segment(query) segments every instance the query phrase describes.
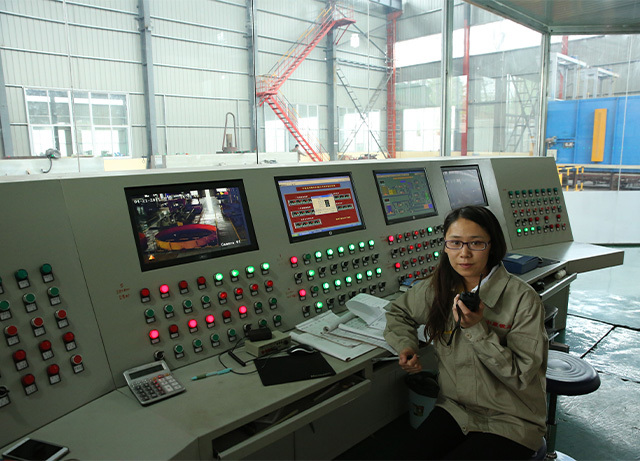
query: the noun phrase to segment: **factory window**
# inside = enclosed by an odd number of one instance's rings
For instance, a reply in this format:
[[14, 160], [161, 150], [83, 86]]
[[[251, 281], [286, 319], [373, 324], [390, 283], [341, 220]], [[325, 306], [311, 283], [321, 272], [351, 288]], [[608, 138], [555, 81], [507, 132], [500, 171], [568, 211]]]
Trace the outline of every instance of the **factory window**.
[[440, 143], [440, 107], [427, 107], [421, 108], [404, 109], [403, 113], [403, 142], [404, 150], [411, 151], [424, 152], [426, 155], [435, 156], [439, 155]]
[[59, 90], [25, 89], [25, 99], [27, 103], [29, 126], [33, 156], [43, 156], [48, 148], [57, 149], [62, 156], [130, 156], [127, 95], [105, 93]]
[[346, 158], [359, 158], [364, 155], [371, 154], [377, 155], [383, 148], [381, 139], [380, 126], [380, 111], [374, 111], [361, 115], [356, 108], [339, 108], [340, 120], [340, 152], [347, 154]]
[[[266, 152], [282, 152], [291, 151], [299, 142], [290, 134], [285, 125], [277, 115], [270, 109], [265, 109], [265, 148]], [[288, 109], [286, 114], [288, 118], [295, 121], [300, 134], [311, 146], [317, 148], [319, 136], [319, 130], [318, 107], [314, 105], [295, 104], [287, 106]]]

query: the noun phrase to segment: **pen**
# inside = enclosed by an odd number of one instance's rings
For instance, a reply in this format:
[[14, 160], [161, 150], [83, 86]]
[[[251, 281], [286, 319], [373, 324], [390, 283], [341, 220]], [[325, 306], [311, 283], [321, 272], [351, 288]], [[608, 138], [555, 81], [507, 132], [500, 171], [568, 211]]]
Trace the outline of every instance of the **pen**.
[[225, 369], [213, 372], [210, 372], [192, 377], [191, 380], [195, 380], [204, 379], [208, 377], [213, 376], [220, 375], [228, 373], [233, 370], [231, 368], [227, 368]]

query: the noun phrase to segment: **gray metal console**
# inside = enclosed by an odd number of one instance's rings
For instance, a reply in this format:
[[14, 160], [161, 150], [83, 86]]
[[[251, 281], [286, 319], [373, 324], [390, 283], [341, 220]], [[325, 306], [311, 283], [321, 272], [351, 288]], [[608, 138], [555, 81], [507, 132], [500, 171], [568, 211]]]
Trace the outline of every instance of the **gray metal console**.
[[[344, 311], [346, 301], [361, 291], [383, 297], [394, 295], [404, 280], [427, 275], [434, 269], [443, 247], [443, 217], [460, 201], [483, 199], [504, 226], [509, 250], [556, 261], [522, 276], [529, 283], [544, 281], [543, 299], [558, 305], [561, 328], [566, 314], [569, 286], [576, 273], [622, 263], [623, 252], [574, 242], [554, 160], [546, 158], [442, 158], [426, 160], [346, 162], [298, 166], [262, 165], [250, 168], [209, 171], [152, 171], [100, 176], [0, 180], [1, 212], [0, 323], [5, 338], [0, 350], [0, 447], [28, 435], [69, 446], [71, 459], [236, 459], [275, 455], [282, 457], [333, 457], [406, 410], [401, 371], [392, 363], [373, 368], [371, 361], [378, 351], [348, 363], [329, 358], [337, 376], [275, 386], [263, 387], [257, 375], [226, 374], [192, 382], [191, 376], [222, 368], [217, 357], [237, 344], [248, 330], [267, 326], [285, 333], [303, 320], [329, 310]], [[159, 359], [165, 360], [187, 392], [143, 408], [125, 385], [123, 371]], [[423, 210], [411, 208], [411, 193], [423, 194], [429, 203]], [[290, 409], [283, 419], [275, 412]], [[247, 427], [261, 428], [247, 436]]]

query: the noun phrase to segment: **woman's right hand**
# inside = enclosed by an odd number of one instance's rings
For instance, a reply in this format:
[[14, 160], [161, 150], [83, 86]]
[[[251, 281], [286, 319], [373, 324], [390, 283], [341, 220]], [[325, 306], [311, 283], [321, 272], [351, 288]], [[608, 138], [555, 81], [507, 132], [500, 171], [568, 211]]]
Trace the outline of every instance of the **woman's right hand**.
[[417, 373], [422, 370], [422, 366], [420, 362], [419, 357], [415, 351], [411, 348], [406, 348], [399, 352], [399, 364], [403, 370], [409, 373]]

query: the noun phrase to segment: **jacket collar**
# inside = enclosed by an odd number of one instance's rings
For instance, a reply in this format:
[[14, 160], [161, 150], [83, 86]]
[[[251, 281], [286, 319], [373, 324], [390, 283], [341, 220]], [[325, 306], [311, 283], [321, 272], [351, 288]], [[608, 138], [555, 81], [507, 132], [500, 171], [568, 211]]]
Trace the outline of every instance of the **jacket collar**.
[[484, 283], [480, 289], [480, 297], [484, 304], [491, 309], [493, 309], [505, 289], [508, 282], [511, 276], [501, 262], [500, 265], [490, 278]]

